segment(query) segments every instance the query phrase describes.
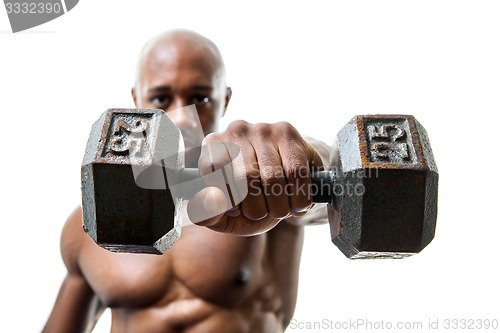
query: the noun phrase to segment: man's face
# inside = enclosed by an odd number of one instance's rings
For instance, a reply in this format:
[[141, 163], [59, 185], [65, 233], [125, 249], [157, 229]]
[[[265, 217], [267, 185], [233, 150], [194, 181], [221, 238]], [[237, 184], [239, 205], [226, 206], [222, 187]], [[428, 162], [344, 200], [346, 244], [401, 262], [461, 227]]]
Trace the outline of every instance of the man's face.
[[[199, 152], [200, 135], [204, 136], [217, 130], [219, 118], [223, 115], [230, 97], [230, 91], [221, 81], [220, 69], [218, 63], [212, 57], [205, 54], [199, 49], [182, 46], [156, 46], [143, 60], [139, 78], [139, 86], [134, 88], [132, 92], [136, 106], [142, 108], [163, 109], [172, 120], [181, 130], [186, 148], [186, 165], [193, 166]], [[196, 106], [197, 113], [174, 111], [193, 104]]]

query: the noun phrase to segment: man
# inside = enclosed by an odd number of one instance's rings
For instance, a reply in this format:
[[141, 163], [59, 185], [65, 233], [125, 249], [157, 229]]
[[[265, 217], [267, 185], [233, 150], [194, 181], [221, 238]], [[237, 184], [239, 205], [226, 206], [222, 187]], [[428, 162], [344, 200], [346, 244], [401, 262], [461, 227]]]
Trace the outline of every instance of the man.
[[[163, 109], [182, 131], [189, 153], [196, 150], [190, 144], [190, 131], [194, 131], [197, 123], [189, 112], [173, 112], [185, 106], [195, 104], [206, 143], [233, 143], [240, 146], [246, 169], [245, 177], [253, 182], [248, 195], [242, 203], [227, 212], [183, 229], [181, 237], [163, 256], [113, 253], [99, 247], [82, 231], [82, 215], [80, 206], [71, 214], [64, 227], [61, 239], [62, 256], [68, 272], [43, 332], [83, 332], [91, 330], [104, 306], [112, 309], [112, 332], [152, 333], [183, 332], [195, 333], [220, 332], [282, 332], [291, 320], [296, 302], [299, 265], [304, 231], [302, 226], [315, 219], [308, 212], [312, 206], [309, 195], [296, 189], [310, 183], [309, 174], [312, 167], [320, 167], [327, 158], [327, 149], [321, 145], [323, 161], [314, 147], [302, 138], [292, 126], [286, 123], [253, 125], [242, 121], [233, 122], [225, 132], [216, 133], [219, 119], [226, 111], [232, 92], [225, 82], [224, 64], [216, 46], [206, 38], [191, 31], [175, 30], [160, 34], [145, 45], [139, 59], [136, 86], [131, 90], [136, 107]], [[187, 207], [216, 207], [225, 205], [223, 192], [215, 188], [207, 188], [192, 199]], [[201, 157], [195, 156], [201, 173], [206, 173], [226, 163], [225, 157], [201, 152]], [[275, 184], [290, 191], [268, 191]]]

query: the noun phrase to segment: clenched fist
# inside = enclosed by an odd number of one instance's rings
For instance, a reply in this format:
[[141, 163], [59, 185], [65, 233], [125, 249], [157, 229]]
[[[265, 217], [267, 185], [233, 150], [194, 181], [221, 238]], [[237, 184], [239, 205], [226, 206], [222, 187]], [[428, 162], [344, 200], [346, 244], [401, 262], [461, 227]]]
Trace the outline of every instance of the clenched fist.
[[[321, 158], [312, 145], [305, 141], [295, 128], [286, 122], [271, 124], [251, 124], [240, 120], [230, 124], [225, 132], [209, 134], [204, 140], [198, 165], [201, 175], [206, 177], [208, 187], [196, 194], [190, 201], [187, 208], [188, 214], [192, 221], [216, 231], [247, 236], [263, 233], [273, 228], [280, 220], [290, 217], [298, 217], [304, 215], [312, 206], [310, 191], [311, 183], [310, 176], [312, 170], [320, 170], [323, 165]], [[247, 182], [248, 194], [240, 203], [235, 204], [222, 188], [211, 186], [208, 175], [222, 168], [235, 159], [235, 147], [239, 147], [238, 154], [243, 163], [235, 164], [230, 175], [235, 183]], [[207, 219], [202, 216], [214, 216]]]

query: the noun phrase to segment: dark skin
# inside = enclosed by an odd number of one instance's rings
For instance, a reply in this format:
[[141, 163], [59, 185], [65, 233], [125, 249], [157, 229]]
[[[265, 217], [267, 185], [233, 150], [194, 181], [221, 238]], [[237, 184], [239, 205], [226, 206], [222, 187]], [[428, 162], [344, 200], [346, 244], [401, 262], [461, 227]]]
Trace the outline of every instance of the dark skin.
[[[68, 271], [51, 314], [43, 332], [83, 332], [90, 330], [104, 306], [112, 309], [112, 332], [154, 333], [183, 332], [189, 333], [224, 332], [283, 332], [291, 319], [296, 303], [300, 257], [303, 241], [303, 225], [307, 219], [300, 219], [311, 207], [311, 200], [306, 194], [265, 196], [263, 190], [274, 184], [309, 184], [308, 174], [297, 170], [310, 170], [312, 165], [321, 166], [323, 162], [313, 146], [305, 141], [292, 126], [286, 123], [253, 125], [242, 121], [232, 123], [225, 132], [216, 133], [219, 118], [224, 115], [232, 94], [231, 89], [225, 86], [222, 59], [212, 42], [190, 31], [173, 31], [162, 34], [147, 45], [140, 59], [138, 81], [132, 92], [136, 107], [163, 109], [183, 132], [188, 150], [187, 164], [197, 160], [201, 173], [206, 173], [226, 163], [228, 156], [208, 154], [191, 149], [189, 134], [195, 124], [187, 113], [172, 111], [190, 104], [196, 105], [206, 143], [232, 143], [240, 145], [246, 168], [245, 174], [236, 175], [257, 181], [244, 201], [229, 211], [183, 228], [181, 237], [163, 256], [113, 253], [99, 247], [82, 231], [82, 216], [80, 206], [71, 214], [64, 227], [61, 240], [62, 256]], [[193, 207], [223, 205], [226, 199], [218, 188], [210, 187], [199, 193], [188, 203], [188, 213]], [[271, 172], [278, 169], [283, 172]]]

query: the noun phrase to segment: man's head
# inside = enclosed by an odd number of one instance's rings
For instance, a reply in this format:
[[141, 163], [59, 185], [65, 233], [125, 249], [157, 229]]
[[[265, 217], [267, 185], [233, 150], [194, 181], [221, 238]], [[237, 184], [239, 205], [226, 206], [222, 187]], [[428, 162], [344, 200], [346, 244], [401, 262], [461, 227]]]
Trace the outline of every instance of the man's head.
[[162, 109], [166, 112], [181, 130], [186, 142], [186, 148], [194, 148], [189, 146], [189, 133], [196, 129], [197, 122], [189, 112], [170, 112], [177, 109], [194, 104], [196, 107], [204, 135], [217, 130], [219, 118], [224, 115], [231, 96], [231, 89], [226, 86], [224, 64], [220, 53], [215, 44], [204, 36], [188, 30], [169, 30], [156, 36], [146, 43], [141, 52], [138, 63], [135, 86], [132, 90], [132, 94], [136, 107]]

